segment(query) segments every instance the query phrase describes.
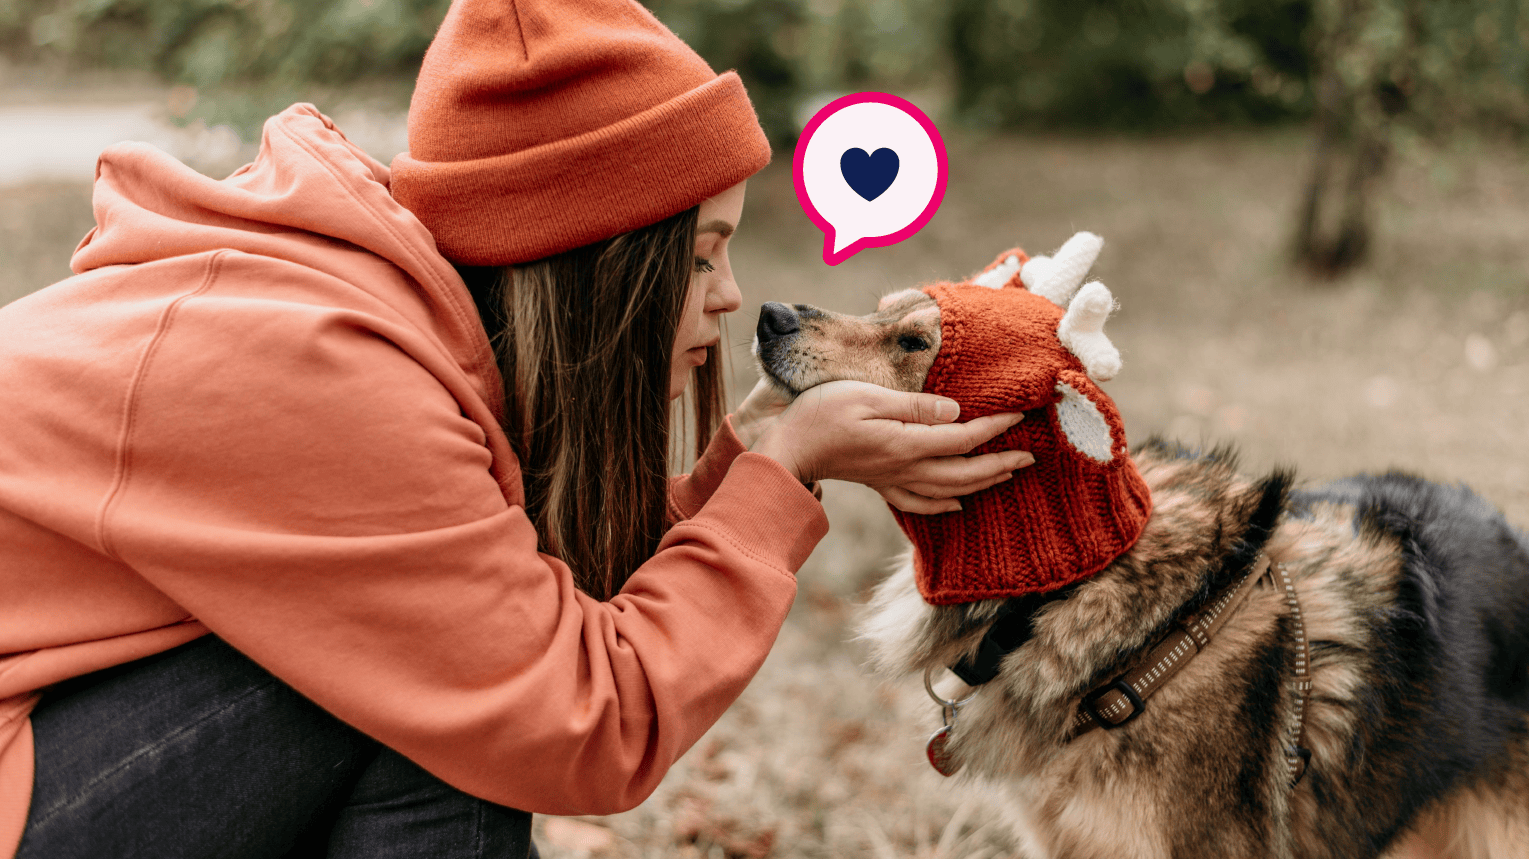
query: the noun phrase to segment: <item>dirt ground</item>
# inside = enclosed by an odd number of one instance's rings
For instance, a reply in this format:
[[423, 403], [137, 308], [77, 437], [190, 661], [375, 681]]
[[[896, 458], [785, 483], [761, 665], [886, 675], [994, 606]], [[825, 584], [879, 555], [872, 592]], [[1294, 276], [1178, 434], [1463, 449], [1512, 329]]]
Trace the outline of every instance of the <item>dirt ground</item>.
[[[1308, 157], [1304, 133], [1288, 130], [1175, 138], [949, 137], [951, 176], [944, 207], [922, 233], [899, 246], [865, 252], [831, 270], [820, 261], [821, 238], [795, 204], [787, 152], [753, 182], [733, 254], [746, 305], [732, 324], [734, 391], [745, 392], [754, 378], [747, 351], [758, 305], [767, 300], [810, 303], [850, 312], [868, 312], [881, 293], [972, 272], [1011, 245], [1047, 253], [1080, 228], [1102, 234], [1107, 244], [1095, 271], [1121, 303], [1106, 329], [1123, 354], [1126, 368], [1106, 389], [1117, 400], [1133, 441], [1160, 433], [1193, 442], [1235, 444], [1248, 471], [1293, 465], [1307, 482], [1394, 467], [1473, 486], [1524, 528], [1530, 479], [1527, 397], [1527, 170], [1524, 146], [1480, 143], [1412, 152], [1395, 162], [1380, 208], [1375, 262], [1337, 283], [1312, 283], [1290, 272], [1284, 251]], [[923, 760], [923, 742], [938, 716], [914, 677], [884, 683], [867, 675], [853, 633], [856, 607], [902, 546], [892, 518], [874, 494], [858, 486], [830, 483], [824, 495], [833, 529], [802, 570], [799, 600], [774, 652], [750, 689], [639, 809], [609, 818], [537, 820], [538, 844], [549, 859], [584, 857], [1018, 857], [983, 786], [939, 778]], [[0, 190], [0, 303], [66, 275], [68, 253], [91, 224], [87, 186], [49, 183]]]

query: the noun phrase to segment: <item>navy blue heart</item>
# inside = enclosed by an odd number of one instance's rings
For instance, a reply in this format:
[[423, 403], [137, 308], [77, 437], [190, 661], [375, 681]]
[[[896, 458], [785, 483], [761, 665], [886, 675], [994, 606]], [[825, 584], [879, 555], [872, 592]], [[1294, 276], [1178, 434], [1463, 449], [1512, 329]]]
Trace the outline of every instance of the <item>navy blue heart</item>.
[[880, 148], [869, 155], [862, 149], [852, 148], [844, 152], [840, 160], [841, 172], [846, 182], [855, 192], [868, 201], [874, 200], [889, 188], [899, 172], [899, 158], [896, 152], [888, 148]]

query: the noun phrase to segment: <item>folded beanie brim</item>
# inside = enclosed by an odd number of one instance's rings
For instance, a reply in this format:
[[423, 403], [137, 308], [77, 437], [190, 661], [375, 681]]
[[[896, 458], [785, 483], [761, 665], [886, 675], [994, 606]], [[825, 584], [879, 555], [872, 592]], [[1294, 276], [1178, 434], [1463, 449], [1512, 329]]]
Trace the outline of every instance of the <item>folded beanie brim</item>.
[[584, 134], [493, 157], [447, 162], [419, 161], [406, 152], [393, 160], [391, 191], [397, 201], [416, 215], [434, 236], [441, 255], [467, 265], [509, 265], [534, 260], [648, 225], [698, 204], [756, 173], [770, 161], [770, 149], [738, 74], [729, 71], [704, 84], [635, 115]]

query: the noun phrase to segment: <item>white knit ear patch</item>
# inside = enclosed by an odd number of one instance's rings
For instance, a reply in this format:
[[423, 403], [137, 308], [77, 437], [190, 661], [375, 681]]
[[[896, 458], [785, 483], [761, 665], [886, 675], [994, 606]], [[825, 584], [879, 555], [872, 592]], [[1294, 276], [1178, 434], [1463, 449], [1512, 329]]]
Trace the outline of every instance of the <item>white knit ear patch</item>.
[[1055, 389], [1064, 397], [1055, 407], [1059, 423], [1069, 443], [1081, 453], [1100, 463], [1109, 463], [1113, 459], [1111, 434], [1109, 426], [1095, 404], [1085, 395], [1064, 382], [1058, 382]]

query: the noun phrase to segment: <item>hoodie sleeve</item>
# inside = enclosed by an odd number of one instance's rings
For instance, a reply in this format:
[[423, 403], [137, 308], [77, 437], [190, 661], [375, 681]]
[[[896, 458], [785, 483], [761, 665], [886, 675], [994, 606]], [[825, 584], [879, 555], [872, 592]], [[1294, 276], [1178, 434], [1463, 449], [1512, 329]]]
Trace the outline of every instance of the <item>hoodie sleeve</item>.
[[[821, 506], [789, 473], [765, 456], [723, 448], [680, 492], [688, 513], [612, 601], [599, 603], [576, 590], [565, 564], [537, 551], [537, 538], [522, 509], [509, 504], [492, 474], [485, 433], [429, 368], [430, 345], [408, 329], [367, 313], [299, 300], [252, 299], [219, 283], [241, 277], [236, 260], [165, 310], [128, 387], [113, 481], [99, 508], [99, 549], [129, 565], [216, 633], [335, 715], [400, 752], [459, 789], [494, 802], [544, 814], [604, 814], [634, 807], [743, 690], [773, 643], [795, 593], [795, 572], [828, 528]], [[283, 285], [267, 283], [259, 294], [283, 296]]]
[[712, 496], [728, 473], [735, 459], [747, 450], [733, 428], [733, 418], [730, 414], [718, 429], [689, 474], [670, 478], [668, 503], [670, 522], [675, 523], [695, 516]]

